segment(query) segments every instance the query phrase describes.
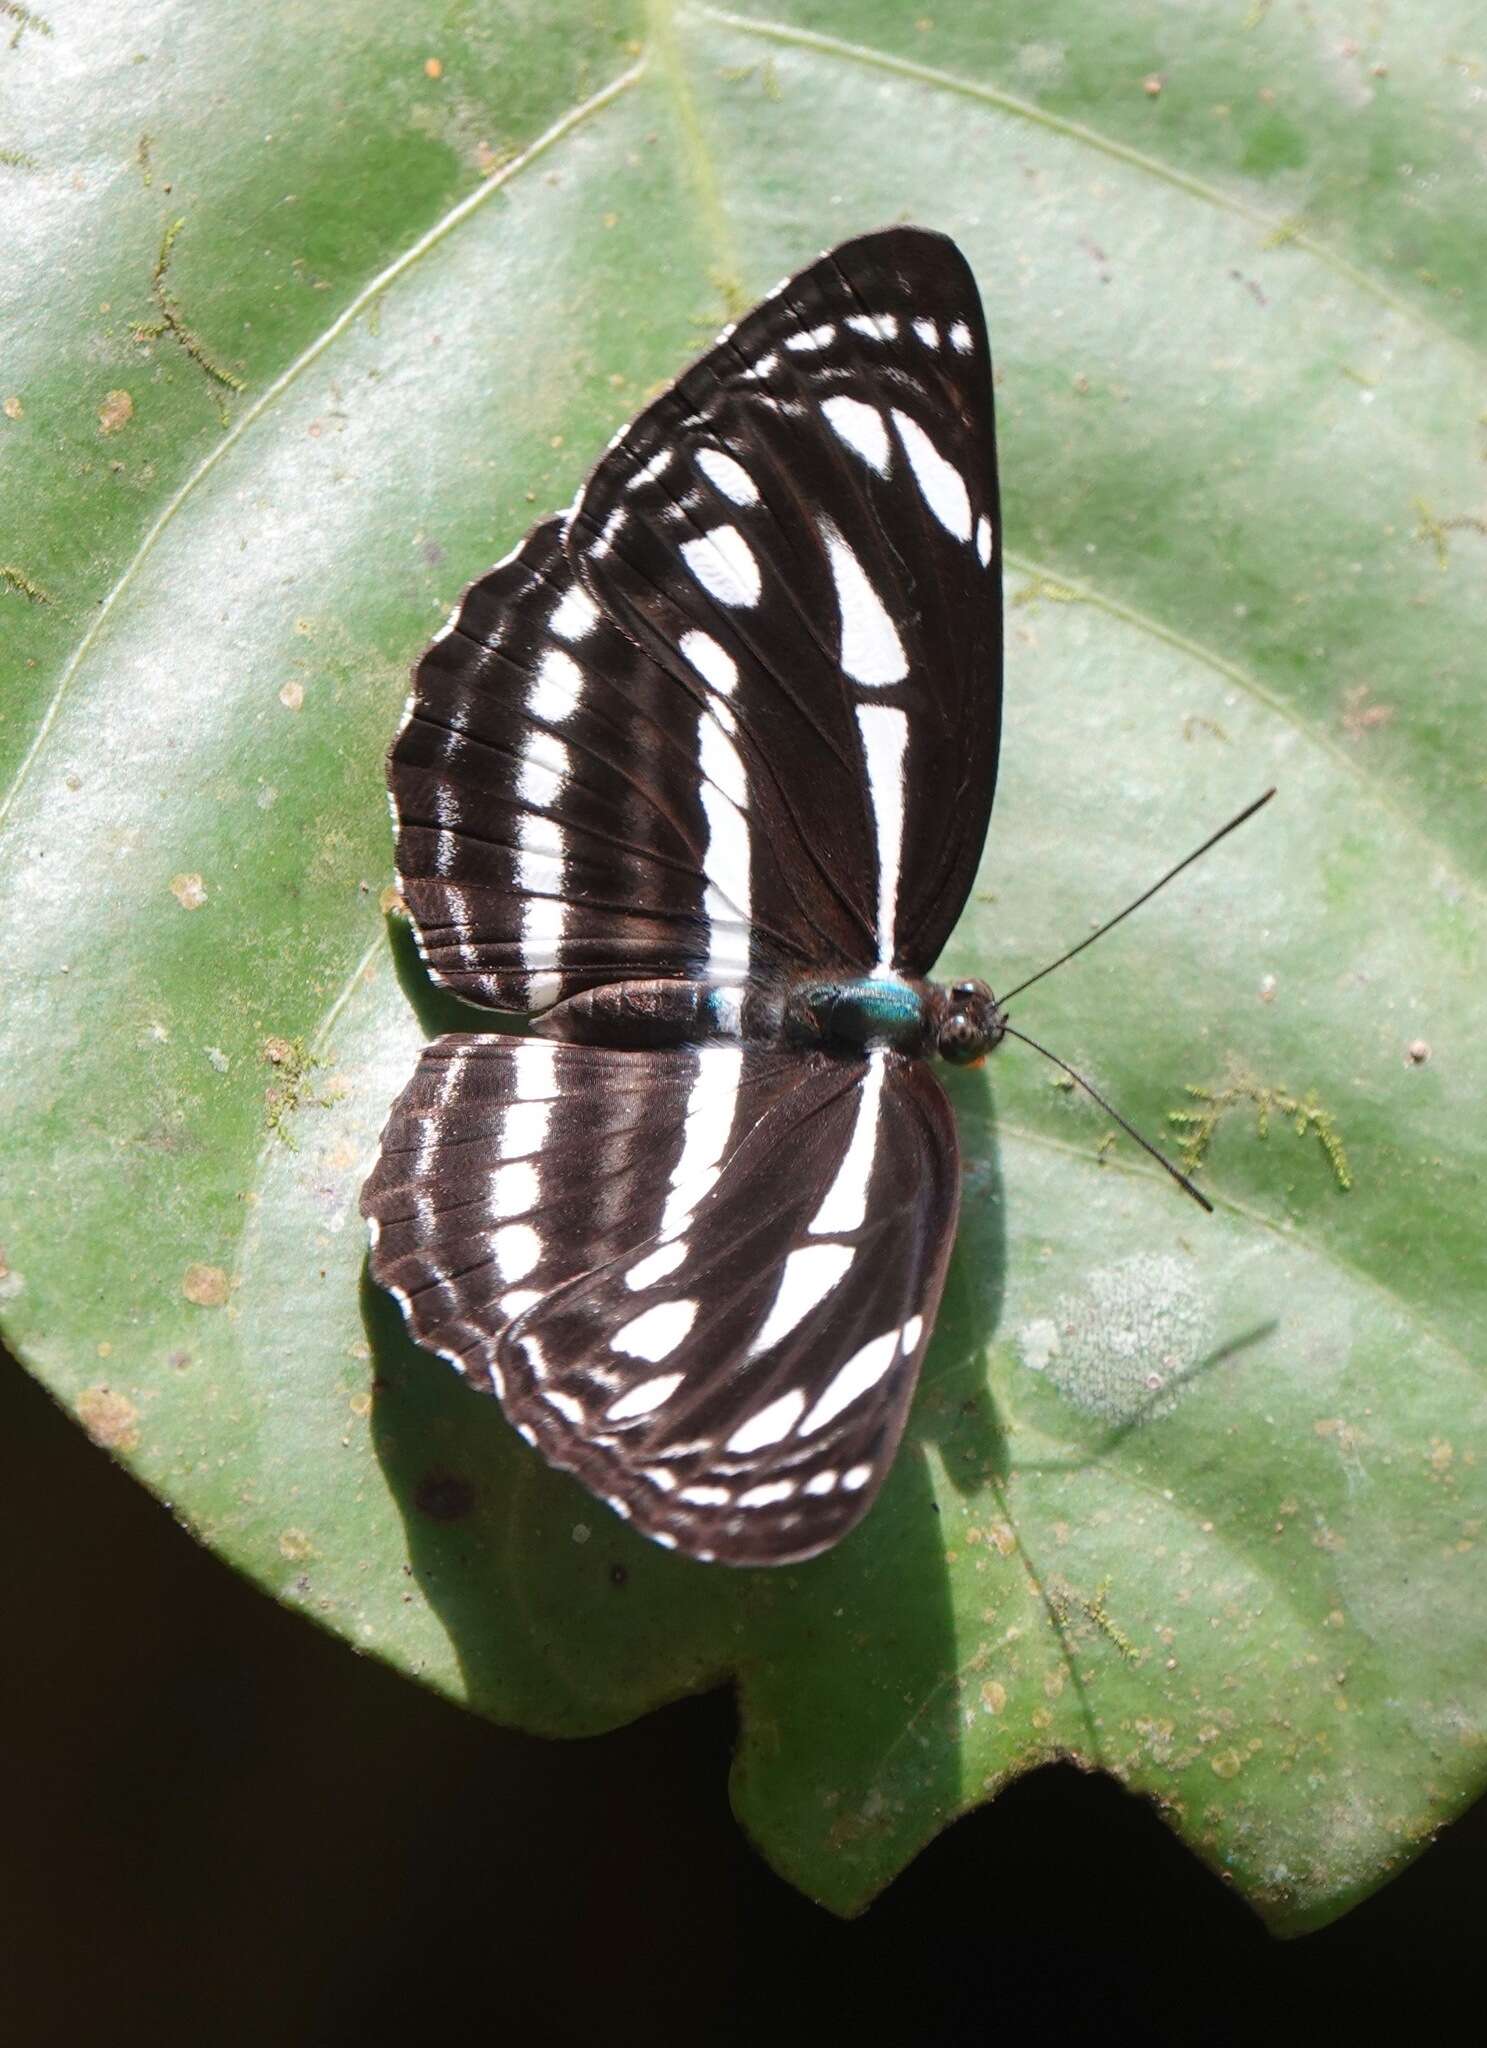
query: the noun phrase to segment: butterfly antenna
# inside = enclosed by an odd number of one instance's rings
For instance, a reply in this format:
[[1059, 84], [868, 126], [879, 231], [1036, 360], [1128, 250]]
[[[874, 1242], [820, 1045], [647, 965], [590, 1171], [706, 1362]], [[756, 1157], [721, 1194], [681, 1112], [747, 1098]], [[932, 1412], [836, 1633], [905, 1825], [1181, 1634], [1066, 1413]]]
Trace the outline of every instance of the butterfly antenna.
[[1209, 1214], [1214, 1213], [1213, 1205], [1188, 1177], [1159, 1150], [1145, 1138], [1101, 1096], [1091, 1083], [1065, 1062], [1042, 1045], [1003, 1021], [1006, 1033], [1026, 1044], [1049, 1060], [1081, 1088], [1144, 1150]]
[[1144, 904], [1169, 882], [1267, 804], [1277, 792], [1273, 786], [1230, 820], [1132, 902], [1057, 959], [998, 999], [1003, 1005], [1073, 958]]

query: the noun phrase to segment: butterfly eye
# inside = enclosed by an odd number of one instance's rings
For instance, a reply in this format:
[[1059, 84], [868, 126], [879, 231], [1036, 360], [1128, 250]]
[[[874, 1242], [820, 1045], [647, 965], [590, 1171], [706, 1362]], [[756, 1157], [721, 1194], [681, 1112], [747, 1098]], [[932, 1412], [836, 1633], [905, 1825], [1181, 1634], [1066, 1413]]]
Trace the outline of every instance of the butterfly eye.
[[980, 991], [980, 984], [973, 980], [962, 980], [953, 984], [950, 991], [952, 1001], [958, 1004], [969, 1003]]
[[988, 1049], [987, 1033], [963, 1011], [952, 1011], [941, 1026], [937, 1041], [937, 1048], [941, 1057], [954, 1064], [969, 1064], [982, 1057]]

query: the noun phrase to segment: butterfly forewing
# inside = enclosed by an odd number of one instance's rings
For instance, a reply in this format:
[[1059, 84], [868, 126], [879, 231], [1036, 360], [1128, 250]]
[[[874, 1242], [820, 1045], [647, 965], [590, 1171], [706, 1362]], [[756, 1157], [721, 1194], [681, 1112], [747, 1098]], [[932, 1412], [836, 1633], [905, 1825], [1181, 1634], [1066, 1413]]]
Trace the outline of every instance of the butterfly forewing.
[[663, 1543], [737, 1564], [788, 1562], [830, 1546], [867, 1511], [892, 1460], [936, 1309], [953, 1232], [958, 1183], [954, 1126], [943, 1091], [924, 1065], [880, 1049], [855, 1062], [779, 1049], [709, 1045], [652, 1053], [485, 1038], [450, 1038], [431, 1045], [395, 1113], [363, 1205], [375, 1224], [374, 1271], [401, 1299], [417, 1336], [499, 1395], [510, 1418], [547, 1456]]
[[927, 972], [959, 914], [981, 850], [995, 782], [1001, 699], [1000, 561], [989, 353], [974, 279], [953, 243], [918, 230], [897, 230], [845, 245], [778, 289], [628, 429], [579, 494], [567, 543], [587, 588], [658, 663], [707, 696], [734, 733], [754, 843], [782, 851], [783, 901], [773, 877], [756, 879], [753, 899], [806, 945], [816, 964], [887, 964]]
[[989, 360], [975, 283], [953, 243], [919, 230], [895, 230], [845, 245], [780, 288], [636, 421], [593, 472], [566, 525], [551, 521], [472, 588], [421, 664], [390, 767], [401, 887], [432, 971], [463, 995], [502, 1008], [536, 1010], [595, 982], [657, 975], [713, 977], [886, 964], [925, 973], [958, 915], [980, 851], [994, 786], [1000, 717], [1000, 570]]

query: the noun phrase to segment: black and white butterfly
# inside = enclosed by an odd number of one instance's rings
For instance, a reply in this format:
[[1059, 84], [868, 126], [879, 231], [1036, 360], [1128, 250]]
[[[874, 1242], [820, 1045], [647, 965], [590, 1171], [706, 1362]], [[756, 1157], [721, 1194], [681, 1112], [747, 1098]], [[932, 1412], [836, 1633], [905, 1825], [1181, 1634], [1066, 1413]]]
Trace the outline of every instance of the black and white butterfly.
[[566, 515], [546, 522], [469, 591], [422, 661], [389, 765], [400, 889], [433, 977], [472, 1002], [541, 1014], [532, 1037], [454, 1034], [431, 1043], [392, 1113], [364, 1197], [375, 1278], [398, 1298], [415, 1337], [500, 1401], [523, 1436], [657, 1542], [696, 1557], [750, 1566], [799, 1560], [828, 1548], [865, 1515], [893, 1459], [941, 1295], [960, 1194], [955, 1122], [926, 1054], [974, 1060], [1000, 1039], [1004, 1019], [983, 982], [937, 987], [925, 979], [961, 910], [982, 850], [996, 775], [1001, 703], [1001, 584], [991, 365], [979, 297], [968, 263], [945, 236], [902, 226], [845, 243], [776, 289], [617, 437]]

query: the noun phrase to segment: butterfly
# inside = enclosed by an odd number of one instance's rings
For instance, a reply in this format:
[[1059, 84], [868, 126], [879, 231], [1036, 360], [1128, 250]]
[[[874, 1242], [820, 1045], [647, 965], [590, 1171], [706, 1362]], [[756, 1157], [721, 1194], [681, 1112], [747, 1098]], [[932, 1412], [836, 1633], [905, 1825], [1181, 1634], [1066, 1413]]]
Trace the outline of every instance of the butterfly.
[[926, 978], [961, 911], [981, 855], [996, 781], [1002, 696], [1001, 569], [991, 361], [979, 295], [967, 260], [946, 236], [906, 225], [847, 241], [777, 287], [614, 439], [566, 514], [543, 522], [468, 591], [421, 661], [389, 765], [399, 889], [433, 979], [472, 1002], [536, 1016], [532, 1036], [449, 1034], [430, 1044], [391, 1113], [363, 1199], [375, 1279], [396, 1297], [415, 1338], [500, 1402], [522, 1437], [657, 1543], [703, 1561], [782, 1565], [824, 1552], [863, 1519], [894, 1459], [940, 1299], [957, 1219], [960, 1177], [955, 1121], [931, 1060], [979, 1061], [1008, 1027], [986, 983]]

